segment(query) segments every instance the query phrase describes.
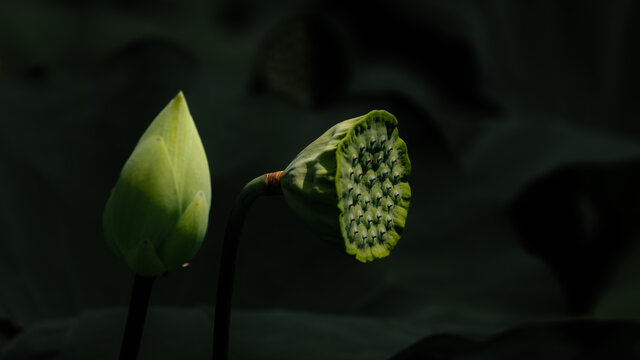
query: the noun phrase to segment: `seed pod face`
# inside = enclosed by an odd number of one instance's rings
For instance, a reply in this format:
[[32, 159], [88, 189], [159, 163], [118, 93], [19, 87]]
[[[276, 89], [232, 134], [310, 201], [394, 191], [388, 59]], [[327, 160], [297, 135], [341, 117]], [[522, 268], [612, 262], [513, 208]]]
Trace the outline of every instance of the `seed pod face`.
[[203, 146], [183, 95], [179, 93], [156, 118], [142, 136], [123, 168], [119, 178], [107, 202], [103, 217], [103, 226], [107, 244], [118, 255], [139, 275], [154, 276], [179, 266], [189, 260], [199, 249], [207, 229], [211, 195], [210, 174]]
[[340, 239], [347, 253], [354, 255], [360, 261], [364, 262], [387, 256], [398, 241], [403, 231], [411, 197], [408, 179], [411, 170], [406, 145], [398, 136], [397, 120], [386, 111], [373, 111], [366, 115], [345, 121], [333, 127], [299, 154], [283, 173], [281, 183], [285, 198], [294, 211], [317, 231]]

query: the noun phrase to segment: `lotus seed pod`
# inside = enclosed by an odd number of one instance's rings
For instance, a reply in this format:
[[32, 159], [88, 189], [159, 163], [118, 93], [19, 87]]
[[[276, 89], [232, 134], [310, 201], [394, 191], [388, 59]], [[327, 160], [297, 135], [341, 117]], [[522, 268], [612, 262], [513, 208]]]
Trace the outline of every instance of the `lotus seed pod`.
[[341, 122], [330, 129], [299, 153], [282, 173], [281, 182], [282, 191], [289, 206], [315, 231], [336, 240], [337, 244], [360, 261], [365, 262], [387, 256], [399, 240], [404, 228], [411, 196], [408, 180], [411, 168], [406, 145], [398, 136], [397, 121], [394, 116], [384, 110], [375, 110], [363, 116]]
[[103, 216], [103, 227], [107, 244], [119, 256], [139, 275], [154, 276], [171, 269], [179, 267], [193, 257], [200, 247], [207, 228], [211, 197], [210, 173], [205, 151], [181, 91], [159, 114], [143, 134], [123, 168], [107, 202]]

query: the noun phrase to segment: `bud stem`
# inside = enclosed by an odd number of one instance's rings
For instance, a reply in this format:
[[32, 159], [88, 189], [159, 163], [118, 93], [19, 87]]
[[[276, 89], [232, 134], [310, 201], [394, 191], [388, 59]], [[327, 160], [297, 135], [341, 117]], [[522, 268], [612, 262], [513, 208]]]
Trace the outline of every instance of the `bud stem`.
[[143, 276], [136, 274], [134, 280], [133, 288], [130, 302], [125, 330], [119, 359], [122, 360], [136, 360], [138, 355], [142, 333], [147, 312], [148, 305], [152, 287], [156, 277]]
[[213, 344], [213, 360], [228, 360], [230, 312], [238, 245], [243, 223], [249, 208], [255, 199], [264, 195], [278, 195], [282, 194], [280, 187], [280, 178], [282, 171], [259, 176], [246, 184], [237, 197], [228, 219], [222, 246], [215, 310]]

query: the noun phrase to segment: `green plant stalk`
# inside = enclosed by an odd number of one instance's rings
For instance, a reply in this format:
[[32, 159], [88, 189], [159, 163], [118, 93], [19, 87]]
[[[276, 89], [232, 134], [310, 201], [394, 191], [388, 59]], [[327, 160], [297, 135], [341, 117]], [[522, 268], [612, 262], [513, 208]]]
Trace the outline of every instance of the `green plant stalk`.
[[230, 312], [235, 272], [235, 265], [239, 240], [245, 217], [251, 205], [258, 197], [266, 195], [281, 195], [279, 176], [281, 172], [266, 174], [257, 177], [245, 185], [236, 199], [227, 222], [222, 248], [215, 307], [213, 343], [213, 360], [228, 360]]
[[224, 360], [228, 358], [230, 310], [237, 248], [243, 222], [249, 207], [256, 198], [262, 195], [282, 194], [288, 205], [309, 228], [361, 262], [387, 257], [400, 238], [404, 228], [411, 196], [408, 180], [411, 168], [406, 145], [398, 135], [397, 120], [393, 115], [383, 110], [374, 110], [365, 115], [342, 121], [331, 128], [302, 150], [283, 171], [263, 175], [254, 179], [243, 188], [235, 203], [228, 221], [222, 248], [214, 325], [214, 360]]
[[144, 276], [136, 274], [134, 279], [134, 283], [130, 302], [125, 330], [121, 347], [119, 360], [133, 360], [137, 359], [143, 330], [146, 317], [149, 300], [155, 277]]

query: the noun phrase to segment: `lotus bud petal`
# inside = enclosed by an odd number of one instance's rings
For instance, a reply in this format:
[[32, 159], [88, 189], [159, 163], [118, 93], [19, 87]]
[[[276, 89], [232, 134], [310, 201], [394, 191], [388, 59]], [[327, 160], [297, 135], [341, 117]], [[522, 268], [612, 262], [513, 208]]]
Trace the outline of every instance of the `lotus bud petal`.
[[200, 247], [207, 229], [211, 197], [210, 173], [204, 148], [181, 91], [159, 114], [143, 134], [126, 162], [106, 204], [103, 216], [103, 227], [107, 244], [120, 257], [139, 275], [154, 276], [171, 269], [178, 268], [193, 257]]

